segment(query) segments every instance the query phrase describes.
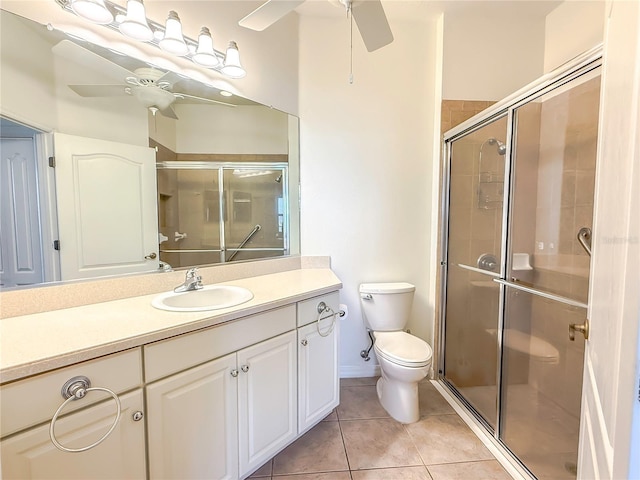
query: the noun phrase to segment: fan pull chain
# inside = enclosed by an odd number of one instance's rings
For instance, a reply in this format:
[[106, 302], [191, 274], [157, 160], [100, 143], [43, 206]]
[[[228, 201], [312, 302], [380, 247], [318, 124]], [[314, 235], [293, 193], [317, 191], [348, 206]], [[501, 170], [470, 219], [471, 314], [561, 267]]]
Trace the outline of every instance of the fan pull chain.
[[350, 19], [350, 65], [349, 80], [349, 84], [353, 84], [353, 15], [351, 9], [352, 9], [352, 5], [351, 1], [347, 1], [347, 15]]

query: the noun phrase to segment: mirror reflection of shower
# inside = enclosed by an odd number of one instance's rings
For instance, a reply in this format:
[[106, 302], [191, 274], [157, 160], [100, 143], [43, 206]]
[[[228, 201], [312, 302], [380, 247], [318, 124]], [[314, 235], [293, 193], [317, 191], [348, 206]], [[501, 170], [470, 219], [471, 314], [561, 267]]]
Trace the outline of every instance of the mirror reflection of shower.
[[[477, 193], [478, 208], [487, 210], [494, 209], [498, 209], [502, 207], [502, 202], [504, 183], [504, 158], [507, 148], [504, 142], [494, 137], [490, 137], [481, 143], [479, 151], [479, 159]], [[486, 145], [496, 148], [485, 148]]]

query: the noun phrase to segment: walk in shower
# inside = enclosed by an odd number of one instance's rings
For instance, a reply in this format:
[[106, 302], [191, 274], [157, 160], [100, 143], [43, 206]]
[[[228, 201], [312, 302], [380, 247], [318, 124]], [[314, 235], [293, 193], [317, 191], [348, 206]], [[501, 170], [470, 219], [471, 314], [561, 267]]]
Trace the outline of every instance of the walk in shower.
[[517, 465], [539, 479], [575, 479], [576, 473], [584, 349], [588, 329], [587, 312], [590, 254], [589, 244], [592, 225], [601, 64], [598, 52], [590, 52], [561, 70], [534, 83], [445, 134], [445, 164], [440, 341], [438, 379], [513, 458]]
[[289, 249], [288, 163], [247, 163], [180, 161], [164, 161], [157, 164], [160, 260], [174, 268], [187, 266], [218, 263], [286, 255]]

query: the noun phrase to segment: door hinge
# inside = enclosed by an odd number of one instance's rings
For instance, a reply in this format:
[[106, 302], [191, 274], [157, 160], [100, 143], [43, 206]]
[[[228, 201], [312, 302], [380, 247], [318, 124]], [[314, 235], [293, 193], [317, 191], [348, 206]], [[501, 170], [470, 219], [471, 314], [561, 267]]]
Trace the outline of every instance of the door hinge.
[[54, 168], [56, 167], [56, 163], [55, 158], [56, 157], [52, 156], [48, 158], [48, 161], [49, 167]]
[[60, 251], [60, 241], [58, 240], [54, 240], [53, 242], [53, 246], [54, 250]]

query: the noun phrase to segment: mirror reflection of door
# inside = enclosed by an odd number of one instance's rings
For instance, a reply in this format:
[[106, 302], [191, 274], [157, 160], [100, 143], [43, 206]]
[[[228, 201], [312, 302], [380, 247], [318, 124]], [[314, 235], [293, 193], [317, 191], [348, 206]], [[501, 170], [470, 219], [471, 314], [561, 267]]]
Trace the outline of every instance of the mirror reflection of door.
[[61, 271], [61, 280], [153, 271], [159, 267], [158, 253], [155, 159], [155, 152], [152, 148], [62, 134], [54, 134], [56, 165], [55, 169], [59, 228]]
[[2, 137], [0, 141], [0, 210], [0, 287], [11, 287], [41, 283], [46, 279], [43, 262], [42, 241], [39, 218], [40, 214], [38, 199], [37, 158], [35, 139], [36, 131], [2, 120]]

